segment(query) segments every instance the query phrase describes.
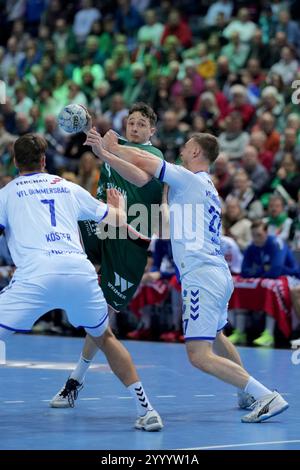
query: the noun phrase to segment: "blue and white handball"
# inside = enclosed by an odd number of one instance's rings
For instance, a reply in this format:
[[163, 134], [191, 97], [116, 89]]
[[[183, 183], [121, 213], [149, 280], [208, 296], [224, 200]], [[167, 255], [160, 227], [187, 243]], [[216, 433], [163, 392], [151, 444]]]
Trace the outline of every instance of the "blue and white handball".
[[68, 133], [78, 133], [84, 130], [88, 122], [87, 112], [83, 106], [76, 104], [69, 104], [62, 109], [58, 116], [58, 121], [59, 127]]

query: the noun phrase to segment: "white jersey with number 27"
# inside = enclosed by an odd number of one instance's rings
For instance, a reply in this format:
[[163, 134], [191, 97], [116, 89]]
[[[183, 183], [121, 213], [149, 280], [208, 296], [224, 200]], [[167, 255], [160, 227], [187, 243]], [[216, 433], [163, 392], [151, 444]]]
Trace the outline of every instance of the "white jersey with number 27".
[[210, 265], [222, 267], [228, 267], [221, 251], [220, 241], [221, 229], [221, 207], [217, 191], [214, 186], [208, 173], [204, 172], [193, 173], [183, 167], [168, 163], [164, 161], [159, 166], [155, 175], [162, 181], [167, 183], [170, 187], [168, 195], [168, 200], [170, 208], [170, 229], [173, 255], [175, 263], [182, 277], [195, 268], [205, 265]]

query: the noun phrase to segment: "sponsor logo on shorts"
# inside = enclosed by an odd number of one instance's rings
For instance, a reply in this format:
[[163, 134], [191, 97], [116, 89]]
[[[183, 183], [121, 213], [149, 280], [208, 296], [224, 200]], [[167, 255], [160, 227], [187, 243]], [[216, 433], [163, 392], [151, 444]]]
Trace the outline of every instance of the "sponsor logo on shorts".
[[125, 292], [127, 290], [134, 285], [133, 284], [127, 280], [123, 278], [118, 274], [115, 272], [114, 271], [115, 277], [115, 287], [120, 287], [121, 292]]

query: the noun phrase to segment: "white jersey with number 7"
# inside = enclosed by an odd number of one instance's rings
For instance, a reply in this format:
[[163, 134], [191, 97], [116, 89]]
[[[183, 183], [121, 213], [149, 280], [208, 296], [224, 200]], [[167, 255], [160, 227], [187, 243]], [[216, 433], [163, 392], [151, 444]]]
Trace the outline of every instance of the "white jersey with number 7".
[[93, 270], [93, 266], [89, 263], [81, 245], [77, 222], [81, 220], [90, 219], [100, 222], [107, 214], [107, 205], [95, 199], [85, 190], [77, 185], [57, 176], [44, 173], [32, 173], [16, 178], [0, 190], [0, 228], [4, 229], [10, 253], [17, 268], [14, 279], [27, 279], [38, 276], [57, 273], [62, 274], [68, 274], [75, 265], [78, 274], [79, 259], [86, 260], [82, 265], [82, 274], [86, 273], [88, 263]]

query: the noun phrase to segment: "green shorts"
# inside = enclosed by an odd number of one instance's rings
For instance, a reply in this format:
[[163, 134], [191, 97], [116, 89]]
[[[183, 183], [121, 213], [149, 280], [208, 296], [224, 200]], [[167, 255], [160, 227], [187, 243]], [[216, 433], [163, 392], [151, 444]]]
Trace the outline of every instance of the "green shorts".
[[107, 303], [116, 310], [122, 310], [131, 300], [139, 285], [144, 272], [147, 261], [147, 251], [150, 243], [141, 239], [133, 240], [129, 238], [125, 239], [113, 239], [107, 238], [103, 240], [99, 239], [96, 232], [97, 224], [92, 221], [84, 221], [79, 223], [81, 235], [86, 253], [90, 261], [95, 265], [100, 265], [99, 273], [101, 280], [101, 286]]

